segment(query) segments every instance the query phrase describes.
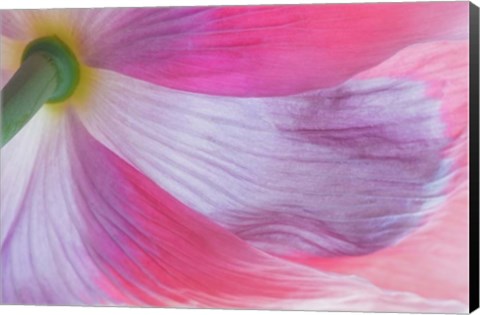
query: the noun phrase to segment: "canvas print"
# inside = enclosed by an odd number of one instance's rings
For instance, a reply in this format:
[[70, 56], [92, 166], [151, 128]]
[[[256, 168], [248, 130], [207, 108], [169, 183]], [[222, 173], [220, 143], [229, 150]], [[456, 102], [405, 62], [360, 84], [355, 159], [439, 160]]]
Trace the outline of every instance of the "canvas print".
[[218, 308], [340, 311], [467, 312], [469, 307], [469, 182], [468, 178], [469, 46], [469, 2], [422, 2], [404, 3], [225, 6], [19, 10], [1, 10], [1, 79], [2, 95], [1, 200], [1, 304]]

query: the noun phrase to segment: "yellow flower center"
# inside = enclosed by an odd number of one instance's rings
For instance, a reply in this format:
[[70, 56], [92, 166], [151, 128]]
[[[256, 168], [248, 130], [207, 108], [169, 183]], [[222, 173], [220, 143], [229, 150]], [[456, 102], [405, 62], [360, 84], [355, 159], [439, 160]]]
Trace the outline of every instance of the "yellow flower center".
[[71, 50], [78, 62], [79, 68], [79, 80], [72, 95], [61, 102], [48, 103], [44, 106], [53, 112], [61, 113], [70, 106], [74, 106], [78, 109], [84, 109], [88, 104], [89, 100], [93, 93], [95, 88], [94, 82], [97, 80], [96, 70], [86, 65], [85, 56], [86, 48], [82, 42], [82, 34], [80, 29], [76, 29], [72, 24], [67, 15], [56, 12], [45, 13], [45, 16], [30, 20], [30, 25], [26, 25], [27, 29], [27, 33], [30, 40], [12, 45], [16, 58], [14, 67], [17, 68], [21, 65], [21, 57], [30, 42], [38, 38], [51, 37], [56, 37], [64, 43]]

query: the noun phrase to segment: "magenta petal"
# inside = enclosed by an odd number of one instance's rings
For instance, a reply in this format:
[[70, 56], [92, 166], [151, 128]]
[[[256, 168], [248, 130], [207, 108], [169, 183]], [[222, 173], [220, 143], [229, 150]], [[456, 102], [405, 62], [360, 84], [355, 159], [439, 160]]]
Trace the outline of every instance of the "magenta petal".
[[319, 88], [334, 86], [346, 80], [354, 74], [377, 64], [407, 45], [435, 40], [467, 38], [468, 2], [451, 3], [333, 5], [224, 7], [173, 9], [145, 9], [128, 11], [128, 15], [114, 24], [98, 44], [96, 53], [89, 56], [88, 61], [92, 66], [109, 69], [160, 85], [190, 91], [221, 95], [254, 96], [284, 95]]
[[178, 89], [219, 95], [258, 96], [284, 95], [333, 86], [343, 82], [355, 74], [381, 62], [408, 45], [438, 40], [462, 39], [467, 38], [468, 2], [436, 3], [343, 5], [263, 6], [142, 9], [89, 9], [36, 11], [32, 10], [2, 11], [2, 34], [17, 40], [32, 40], [36, 35], [36, 23], [54, 25], [50, 31], [62, 28], [60, 32], [76, 39], [81, 60], [91, 66], [112, 70], [160, 85]]

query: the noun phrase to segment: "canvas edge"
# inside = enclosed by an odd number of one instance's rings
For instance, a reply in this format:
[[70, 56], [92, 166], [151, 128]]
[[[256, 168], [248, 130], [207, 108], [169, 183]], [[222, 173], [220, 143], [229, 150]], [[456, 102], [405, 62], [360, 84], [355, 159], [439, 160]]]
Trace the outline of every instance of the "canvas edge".
[[470, 307], [470, 313], [479, 308], [479, 211], [479, 117], [479, 9], [474, 3], [470, 2], [470, 30], [469, 35], [470, 59], [470, 69], [469, 78], [470, 84], [469, 95], [470, 99], [469, 114], [470, 139], [469, 156], [470, 172], [469, 170], [470, 194], [469, 198], [470, 202], [470, 225], [469, 229], [470, 237], [470, 261], [469, 265], [470, 283], [470, 287], [469, 291], [470, 297], [469, 301]]

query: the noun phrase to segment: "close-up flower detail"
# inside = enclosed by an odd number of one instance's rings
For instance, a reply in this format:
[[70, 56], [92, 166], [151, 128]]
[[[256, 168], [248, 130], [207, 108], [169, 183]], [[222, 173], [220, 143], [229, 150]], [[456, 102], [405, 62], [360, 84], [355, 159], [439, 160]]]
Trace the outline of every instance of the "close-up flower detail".
[[468, 51], [468, 2], [158, 8], [15, 10], [0, 11], [1, 27], [2, 146], [1, 151], [1, 304], [94, 305], [368, 311], [464, 312], [468, 310]]

